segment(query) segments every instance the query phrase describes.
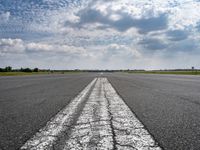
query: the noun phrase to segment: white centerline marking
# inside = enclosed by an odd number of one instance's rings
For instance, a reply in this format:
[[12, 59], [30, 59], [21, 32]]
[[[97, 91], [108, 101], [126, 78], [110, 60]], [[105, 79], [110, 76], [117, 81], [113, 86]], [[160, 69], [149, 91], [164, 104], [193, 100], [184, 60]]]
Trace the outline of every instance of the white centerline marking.
[[99, 78], [97, 81], [95, 86], [78, 120], [76, 124], [72, 129], [69, 140], [66, 140], [65, 143], [64, 149], [68, 150], [69, 149], [113, 149], [113, 139], [112, 130], [110, 124], [110, 116], [108, 110], [108, 104], [107, 100], [104, 95], [103, 84], [104, 79]]
[[21, 148], [22, 149], [30, 149], [37, 150], [42, 149], [40, 150], [46, 149], [50, 149], [58, 138], [61, 133], [62, 135], [62, 132], [68, 130], [68, 127], [71, 126], [71, 122], [73, 122], [74, 116], [75, 115], [76, 115], [78, 108], [84, 100], [84, 98], [85, 98], [97, 79], [95, 78], [78, 96], [73, 99], [69, 105], [68, 105], [54, 117], [50, 120], [44, 128], [40, 129], [38, 133], [31, 139], [26, 142]]
[[[99, 78], [93, 80], [67, 107], [56, 115], [52, 120], [47, 123], [46, 127], [42, 128], [33, 138], [26, 142], [24, 146], [20, 149], [35, 149], [39, 150], [48, 149], [62, 149], [66, 150], [71, 149], [115, 149], [130, 149], [153, 150], [161, 150], [161, 149], [139, 120], [136, 117], [116, 92], [115, 90], [106, 78]], [[89, 94], [89, 96], [85, 96]]]
[[104, 89], [105, 95], [107, 99], [109, 102], [109, 106], [110, 112], [112, 119], [111, 118], [112, 127], [114, 131], [115, 141], [116, 147], [114, 148], [123, 150], [126, 149], [130, 149], [151, 150], [161, 150], [161, 149], [152, 137], [144, 127], [142, 123], [140, 122], [129, 108], [122, 99], [116, 92], [115, 90], [109, 82], [105, 79]]

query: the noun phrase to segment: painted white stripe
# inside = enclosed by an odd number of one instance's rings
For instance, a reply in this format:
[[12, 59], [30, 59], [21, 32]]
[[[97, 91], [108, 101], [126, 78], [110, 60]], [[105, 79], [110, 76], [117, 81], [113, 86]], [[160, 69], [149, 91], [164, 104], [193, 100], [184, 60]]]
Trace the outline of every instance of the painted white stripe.
[[111, 127], [110, 122], [110, 116], [108, 108], [108, 102], [104, 95], [105, 94], [103, 89], [104, 87], [103, 83], [105, 79], [99, 78], [97, 81], [95, 86], [76, 124], [76, 125], [71, 128], [71, 132], [68, 137], [70, 137], [69, 139], [64, 142], [64, 147], [62, 148], [67, 150], [72, 149], [86, 149], [84, 150], [93, 149], [113, 149], [113, 136]]
[[44, 128], [40, 129], [40, 131], [32, 138], [25, 143], [21, 148], [22, 149], [40, 150], [46, 149], [50, 149], [53, 145], [54, 143], [57, 139], [59, 135], [60, 134], [64, 131], [68, 130], [68, 127], [71, 126], [72, 121], [73, 123], [74, 116], [77, 112], [77, 108], [83, 103], [84, 99], [85, 98], [97, 79], [95, 78], [78, 96], [73, 99], [69, 105], [68, 105], [62, 110], [54, 117], [50, 120]]
[[161, 150], [161, 149], [152, 137], [144, 127], [142, 123], [140, 122], [121, 98], [116, 92], [115, 90], [110, 83], [106, 80], [105, 79], [104, 90], [105, 94], [109, 103], [109, 108], [111, 115], [112, 119], [111, 120], [113, 131], [114, 129], [116, 149], [120, 149], [124, 150], [127, 149], [148, 150]]
[[[83, 95], [76, 98], [61, 112], [53, 119], [48, 123], [46, 127], [42, 129], [30, 140], [21, 148], [24, 149], [54, 149], [58, 150], [63, 149], [67, 150], [70, 149], [86, 149], [130, 149], [153, 150], [160, 150], [160, 148], [152, 137], [120, 97], [112, 86], [106, 78], [98, 78], [94, 87], [89, 97], [87, 97], [87, 100], [82, 100], [85, 96], [90, 90], [95, 81], [94, 81], [79, 95]], [[76, 112], [81, 110], [80, 114], [77, 117]], [[84, 104], [83, 110], [78, 108], [83, 105], [83, 102]], [[76, 120], [71, 123], [73, 119], [76, 118]]]

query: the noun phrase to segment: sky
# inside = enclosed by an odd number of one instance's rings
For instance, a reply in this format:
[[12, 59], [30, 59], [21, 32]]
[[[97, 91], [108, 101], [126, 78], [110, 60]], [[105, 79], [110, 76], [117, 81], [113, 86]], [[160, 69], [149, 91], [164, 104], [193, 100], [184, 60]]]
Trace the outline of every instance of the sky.
[[0, 67], [11, 66], [14, 68], [27, 67], [33, 68], [37, 67], [45, 69], [159, 69], [192, 68], [190, 67], [200, 68], [200, 0], [55, 0], [0, 0]]

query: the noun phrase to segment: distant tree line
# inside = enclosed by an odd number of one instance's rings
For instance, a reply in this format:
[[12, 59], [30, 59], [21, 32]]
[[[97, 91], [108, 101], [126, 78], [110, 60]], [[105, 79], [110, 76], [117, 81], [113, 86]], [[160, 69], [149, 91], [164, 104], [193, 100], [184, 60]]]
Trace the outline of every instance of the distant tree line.
[[0, 68], [0, 72], [11, 72], [12, 71], [12, 67], [8, 66], [4, 68]]
[[0, 72], [39, 72], [39, 69], [37, 68], [32, 69], [28, 68], [12, 69], [12, 67], [10, 66], [8, 66], [4, 68], [0, 68]]
[[37, 68], [32, 69], [28, 68], [21, 68], [20, 71], [23, 72], [39, 72], [39, 69]]
[[127, 69], [111, 70], [100, 70], [96, 69], [92, 70], [83, 70], [79, 69], [65, 70], [55, 70], [45, 69], [33, 68], [35, 69], [28, 68], [12, 69], [12, 67], [10, 66], [8, 66], [4, 68], [0, 68], [0, 72], [42, 72], [55, 73], [59, 72], [63, 73], [68, 72], [109, 72], [107, 73], [112, 72], [143, 72], [156, 71], [154, 72], [159, 71], [159, 72], [176, 71], [200, 71], [199, 69], [194, 69], [194, 67], [193, 67], [190, 69], [170, 69], [156, 70], [152, 70], [136, 69]]

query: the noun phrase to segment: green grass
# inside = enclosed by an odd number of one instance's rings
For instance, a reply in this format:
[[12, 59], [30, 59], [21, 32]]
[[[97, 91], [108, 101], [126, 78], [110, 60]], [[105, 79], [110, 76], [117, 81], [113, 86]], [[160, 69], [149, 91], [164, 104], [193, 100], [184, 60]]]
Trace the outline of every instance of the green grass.
[[35, 75], [44, 74], [48, 74], [48, 72], [29, 72], [31, 73], [27, 72], [0, 72], [0, 76], [14, 76], [27, 75]]
[[71, 73], [69, 74], [74, 73], [80, 73], [75, 71], [73, 72], [74, 71], [62, 72], [57, 71], [55, 72], [0, 72], [0, 76], [14, 76], [29, 75], [35, 75], [50, 74], [68, 74]]
[[135, 73], [150, 74], [168, 74], [183, 75], [200, 75], [200, 71], [199, 70], [197, 71], [128, 71], [128, 73]]
[[[44, 72], [40, 71], [41, 72], [29, 72], [31, 73], [27, 72], [0, 72], [0, 76], [14, 76], [29, 75], [35, 75], [50, 74], [66, 74], [81, 73], [81, 71], [63, 71], [47, 72], [48, 71]], [[145, 74], [168, 74], [183, 75], [200, 75], [200, 70], [196, 71], [123, 71], [129, 73]]]

